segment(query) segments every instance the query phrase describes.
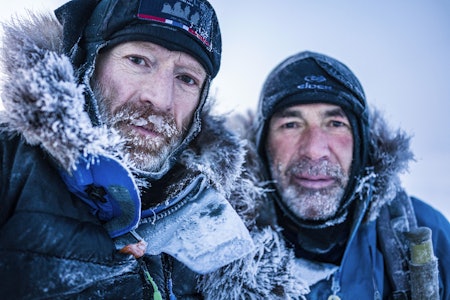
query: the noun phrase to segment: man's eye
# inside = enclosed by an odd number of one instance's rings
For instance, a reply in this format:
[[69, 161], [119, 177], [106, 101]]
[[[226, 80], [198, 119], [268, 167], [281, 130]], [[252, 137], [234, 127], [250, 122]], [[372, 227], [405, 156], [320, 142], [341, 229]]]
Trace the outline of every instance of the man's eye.
[[351, 127], [348, 123], [340, 121], [334, 120], [332, 121], [330, 121], [330, 126], [334, 128], [346, 128], [350, 129]]
[[281, 127], [284, 128], [289, 129], [293, 128], [297, 128], [299, 126], [297, 122], [286, 122], [288, 123], [283, 123]]
[[195, 85], [197, 83], [195, 79], [194, 80], [191, 76], [185, 75], [181, 75], [177, 77], [179, 78], [179, 79], [185, 83], [189, 85]]
[[331, 125], [335, 127], [339, 127], [344, 126], [346, 125], [342, 122], [338, 121], [331, 121]]
[[345, 122], [339, 121], [332, 121], [331, 124], [332, 122], [332, 126], [337, 127], [348, 126]]
[[128, 59], [133, 63], [139, 65], [145, 65], [145, 60], [143, 58], [134, 56], [130, 56]]

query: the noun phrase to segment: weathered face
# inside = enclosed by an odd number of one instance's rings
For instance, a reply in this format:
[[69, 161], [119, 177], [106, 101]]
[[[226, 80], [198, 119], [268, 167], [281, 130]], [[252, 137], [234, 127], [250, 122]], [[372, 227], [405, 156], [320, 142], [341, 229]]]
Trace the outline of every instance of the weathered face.
[[93, 89], [99, 102], [100, 111], [107, 124], [115, 128], [126, 140], [126, 150], [138, 169], [153, 171], [158, 170], [165, 159], [182, 140], [191, 123], [193, 115], [199, 103], [203, 85], [206, 79], [206, 72], [200, 63], [194, 58], [183, 52], [171, 51], [154, 43], [146, 42], [125, 42], [99, 55], [93, 81]]
[[272, 177], [284, 202], [296, 216], [305, 220], [324, 220], [334, 215], [338, 209], [349, 178], [353, 152], [353, 141], [352, 130], [348, 119], [342, 109], [338, 106], [319, 103], [321, 104], [304, 104], [289, 107], [274, 114], [270, 121], [266, 148]]

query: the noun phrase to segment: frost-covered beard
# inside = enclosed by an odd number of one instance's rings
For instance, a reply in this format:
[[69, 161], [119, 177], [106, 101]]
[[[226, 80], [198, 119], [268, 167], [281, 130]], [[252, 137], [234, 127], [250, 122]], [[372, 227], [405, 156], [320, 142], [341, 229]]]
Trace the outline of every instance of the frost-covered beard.
[[[97, 85], [94, 92], [98, 101], [100, 114], [104, 122], [109, 126], [117, 130], [124, 139], [125, 143], [124, 151], [128, 154], [130, 159], [136, 168], [145, 171], [154, 172], [159, 170], [167, 158], [172, 152], [181, 142], [184, 131], [178, 130], [173, 116], [155, 110], [151, 107], [146, 107], [127, 102], [111, 111], [111, 99], [102, 96]], [[150, 131], [155, 132], [158, 136], [147, 136], [137, 131], [135, 125]]]
[[[325, 160], [314, 162], [308, 159], [304, 159], [284, 168], [282, 166], [271, 163], [271, 173], [282, 200], [293, 214], [301, 219], [306, 220], [315, 220], [313, 221], [325, 220], [335, 215], [339, 208], [348, 181], [348, 177], [339, 165], [335, 165]], [[335, 181], [334, 184], [325, 188], [315, 189], [302, 186], [296, 183], [293, 178], [302, 175], [319, 176], [324, 175], [333, 177]]]

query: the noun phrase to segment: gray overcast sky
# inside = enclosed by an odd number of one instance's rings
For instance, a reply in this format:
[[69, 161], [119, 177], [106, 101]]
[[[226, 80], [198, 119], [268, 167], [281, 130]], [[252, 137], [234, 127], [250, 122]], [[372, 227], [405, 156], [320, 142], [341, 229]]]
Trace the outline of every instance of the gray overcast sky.
[[[417, 196], [440, 210], [450, 219], [450, 180], [447, 173], [450, 168], [450, 83], [447, 76], [450, 65], [450, 1], [446, 0], [381, 0], [377, 1], [351, 0], [319, 0], [315, 1], [295, 0], [268, 1], [264, 0], [210, 0], [218, 15], [223, 37], [223, 57], [221, 70], [213, 85], [219, 103], [217, 109], [221, 111], [242, 111], [255, 108], [263, 81], [273, 67], [286, 57], [302, 50], [310, 50], [324, 53], [339, 59], [352, 69], [363, 84], [368, 101], [384, 111], [393, 127], [400, 127], [413, 136], [412, 145], [417, 161], [410, 166], [410, 172], [402, 177], [405, 187], [410, 194]], [[0, 16], [3, 20], [16, 11], [21, 13], [25, 6], [35, 11], [47, 8], [53, 9], [66, 1], [59, 0], [18, 0], [0, 4]]]

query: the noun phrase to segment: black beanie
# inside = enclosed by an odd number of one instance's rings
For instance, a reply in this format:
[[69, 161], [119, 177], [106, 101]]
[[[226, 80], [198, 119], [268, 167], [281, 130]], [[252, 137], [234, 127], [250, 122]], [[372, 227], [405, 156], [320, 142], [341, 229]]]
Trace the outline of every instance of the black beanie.
[[54, 12], [64, 27], [64, 46], [76, 65], [86, 61], [86, 56], [92, 55], [91, 51], [97, 51], [101, 48], [110, 47], [126, 41], [147, 41], [159, 44], [170, 50], [186, 52], [194, 57], [202, 64], [209, 75], [214, 78], [219, 71], [221, 58], [221, 35], [217, 17], [213, 7], [205, 0], [193, 0], [187, 1], [173, 0], [72, 0], [59, 8]]
[[274, 68], [265, 81], [260, 97], [257, 122], [257, 135], [256, 139], [258, 152], [269, 172], [268, 161], [266, 155], [266, 142], [268, 126], [274, 113], [284, 108], [298, 104], [319, 103], [327, 103], [340, 106], [346, 114], [352, 128], [354, 142], [353, 157], [349, 181], [337, 215], [332, 218], [339, 217], [344, 214], [352, 199], [357, 177], [361, 175], [366, 163], [368, 150], [369, 138], [368, 110], [363, 89], [359, 81], [350, 69], [342, 63], [326, 55], [305, 51], [291, 56]]

